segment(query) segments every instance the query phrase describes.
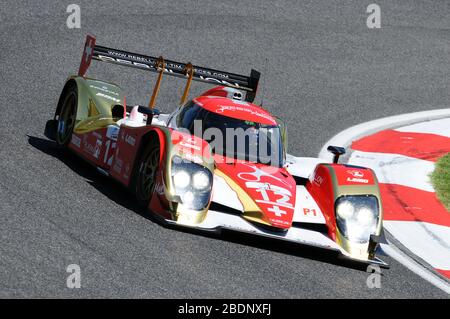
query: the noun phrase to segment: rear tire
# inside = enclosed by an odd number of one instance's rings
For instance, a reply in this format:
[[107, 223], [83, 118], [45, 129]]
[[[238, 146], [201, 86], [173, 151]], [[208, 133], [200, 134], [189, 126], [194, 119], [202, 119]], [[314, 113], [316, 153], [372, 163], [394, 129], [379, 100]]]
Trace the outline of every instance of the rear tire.
[[76, 85], [72, 84], [65, 89], [61, 98], [62, 103], [58, 113], [56, 117], [57, 123], [55, 135], [55, 140], [58, 147], [62, 148], [66, 148], [71, 139], [74, 127], [75, 127], [77, 110], [78, 96], [77, 89]]
[[157, 173], [159, 168], [160, 156], [160, 150], [159, 143], [153, 140], [152, 139], [145, 147], [142, 153], [137, 162], [136, 168], [133, 179], [133, 190], [139, 205], [143, 207], [148, 207], [151, 197], [154, 191], [155, 185], [155, 181]]

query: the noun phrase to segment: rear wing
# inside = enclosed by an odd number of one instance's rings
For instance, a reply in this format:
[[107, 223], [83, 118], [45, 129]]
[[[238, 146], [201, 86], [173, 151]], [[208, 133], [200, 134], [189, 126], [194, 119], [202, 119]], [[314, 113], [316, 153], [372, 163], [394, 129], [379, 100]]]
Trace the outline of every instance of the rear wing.
[[154, 96], [156, 95], [163, 74], [168, 75], [186, 78], [189, 80], [185, 90], [185, 95], [187, 95], [191, 80], [218, 85], [235, 88], [246, 92], [246, 101], [253, 102], [255, 98], [260, 76], [259, 72], [255, 70], [251, 70], [250, 76], [246, 76], [193, 65], [190, 63], [184, 63], [153, 57], [114, 49], [96, 45], [96, 38], [90, 35], [87, 35], [83, 54], [79, 69], [78, 75], [84, 77], [90, 65], [92, 59], [100, 61], [113, 63], [135, 68], [156, 72], [160, 74], [158, 81], [155, 87]]

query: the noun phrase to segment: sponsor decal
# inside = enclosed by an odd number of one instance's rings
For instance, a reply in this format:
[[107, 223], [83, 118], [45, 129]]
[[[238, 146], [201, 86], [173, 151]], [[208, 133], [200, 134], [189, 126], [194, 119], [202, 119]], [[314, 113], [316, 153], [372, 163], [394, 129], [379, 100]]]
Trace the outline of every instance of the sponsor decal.
[[93, 132], [88, 134], [84, 134], [83, 137], [82, 141], [83, 151], [97, 159], [99, 158], [102, 148], [103, 143], [102, 140], [102, 135], [96, 132]]
[[118, 127], [111, 125], [112, 126], [108, 126], [107, 130], [106, 137], [115, 141], [117, 141], [118, 136], [119, 132], [120, 129]]
[[201, 151], [201, 147], [199, 146], [188, 143], [180, 142], [179, 145], [185, 147], [194, 149], [198, 151]]
[[[115, 153], [114, 151], [116, 148], [116, 144], [114, 141], [111, 145], [111, 141], [109, 140], [108, 140], [105, 145], [106, 148], [104, 157], [103, 162], [110, 166], [112, 165], [112, 162], [114, 157], [113, 153]], [[109, 156], [110, 152], [112, 154]]]
[[368, 184], [369, 182], [369, 180], [364, 178], [364, 172], [357, 170], [347, 170], [347, 173], [353, 177], [347, 177], [347, 182], [361, 183]]
[[314, 178], [314, 183], [319, 186], [321, 186], [323, 182], [324, 178], [323, 177], [319, 175], [315, 175]]
[[346, 167], [338, 165], [334, 167], [335, 172], [337, 179], [338, 185], [345, 185], [362, 184], [369, 185], [374, 184], [375, 180], [372, 174], [370, 169], [360, 168], [354, 168], [350, 169]]
[[112, 101], [114, 101], [116, 103], [120, 103], [121, 101], [120, 99], [116, 98], [101, 92], [99, 92], [95, 95]]
[[317, 216], [317, 212], [316, 211], [314, 208], [303, 208], [303, 214], [306, 216], [312, 216], [316, 217]]
[[[156, 61], [154, 60], [130, 54], [112, 51], [108, 51], [108, 56], [102, 55], [98, 55], [98, 59], [107, 62], [111, 62], [128, 65], [132, 65], [140, 68], [153, 70], [156, 71]], [[225, 85], [232, 86], [239, 88], [241, 86], [237, 83], [231, 82], [229, 75], [217, 72], [212, 72], [208, 70], [194, 68], [194, 74], [200, 79], [206, 82], [212, 82]], [[184, 69], [184, 65], [173, 63], [168, 63], [166, 68], [163, 69], [164, 72], [170, 73], [174, 73], [173, 69], [175, 69], [177, 73], [182, 73]], [[119, 57], [112, 57], [117, 56]]]
[[73, 134], [71, 139], [71, 143], [75, 146], [79, 148], [80, 148], [81, 144], [81, 140], [77, 135]]
[[273, 121], [273, 118], [271, 116], [261, 112], [257, 111], [241, 106], [232, 106], [230, 105], [226, 106], [220, 105], [217, 110], [217, 113], [222, 113], [227, 110], [227, 111], [236, 112], [236, 111], [249, 113], [249, 114], [272, 121]]
[[178, 144], [179, 146], [187, 148], [194, 149], [198, 151], [201, 151], [201, 146], [197, 145], [198, 144], [195, 138], [194, 137], [190, 137], [182, 136], [182, 138], [180, 142]]
[[116, 156], [115, 165], [114, 163], [113, 170], [116, 172], [120, 174], [121, 170], [122, 170], [123, 160], [122, 160]]
[[93, 85], [90, 85], [91, 88], [105, 92], [110, 95], [113, 95], [118, 96], [119, 94], [117, 92], [109, 90], [108, 87], [104, 86], [101, 87]]
[[[280, 224], [287, 226], [290, 226], [290, 222], [283, 220], [270, 218], [269, 220], [273, 223]], [[280, 214], [279, 216], [281, 216]], [[269, 210], [270, 212], [270, 209]]]
[[221, 77], [227, 79], [229, 79], [229, 76], [227, 74], [223, 74], [218, 72], [212, 72], [209, 70], [194, 68], [195, 73], [207, 76], [207, 77], [210, 76]]
[[126, 134], [125, 136], [124, 134], [124, 138], [125, 142], [132, 146], [134, 146], [136, 142], [136, 137], [131, 135]]
[[361, 183], [368, 184], [369, 182], [369, 180], [368, 179], [352, 178], [348, 177], [347, 180], [347, 182]]
[[360, 171], [356, 170], [347, 170], [347, 173], [351, 175], [356, 178], [360, 178], [364, 177], [364, 173]]
[[[201, 75], [198, 77], [204, 81], [209, 82], [214, 82], [219, 84], [223, 84], [229, 86], [233, 86], [238, 88], [240, 87], [238, 83], [231, 83], [227, 81], [218, 79], [217, 78], [205, 77], [204, 77]], [[215, 75], [218, 76], [220, 75]]]
[[101, 151], [102, 141], [103, 140], [97, 139], [96, 141], [96, 145], [95, 147], [93, 156], [97, 159], [98, 159]]

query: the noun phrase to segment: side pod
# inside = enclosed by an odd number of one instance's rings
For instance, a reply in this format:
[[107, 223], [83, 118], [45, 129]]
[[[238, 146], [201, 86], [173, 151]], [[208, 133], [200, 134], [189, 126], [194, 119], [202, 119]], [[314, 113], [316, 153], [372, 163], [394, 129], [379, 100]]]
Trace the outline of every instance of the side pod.
[[[319, 164], [314, 171], [307, 183], [306, 188], [313, 197], [322, 211], [324, 215], [328, 229], [328, 235], [346, 251], [350, 257], [365, 260], [372, 258], [379, 242], [381, 241], [383, 212], [377, 178], [371, 169], [357, 166], [338, 164]], [[349, 215], [348, 219], [337, 218], [337, 211], [338, 205], [343, 202], [349, 207], [347, 215]], [[356, 222], [360, 217], [369, 218], [370, 228], [363, 223]], [[368, 215], [367, 210], [361, 212], [361, 207], [370, 209]], [[351, 226], [348, 226], [351, 221]]]

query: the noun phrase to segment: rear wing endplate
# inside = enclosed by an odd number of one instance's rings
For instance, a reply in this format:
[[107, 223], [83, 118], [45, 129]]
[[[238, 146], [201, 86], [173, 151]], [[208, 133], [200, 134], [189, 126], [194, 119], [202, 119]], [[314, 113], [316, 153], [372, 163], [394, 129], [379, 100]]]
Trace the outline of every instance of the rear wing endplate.
[[188, 79], [189, 85], [191, 80], [212, 84], [235, 88], [241, 90], [246, 91], [246, 101], [253, 102], [255, 98], [260, 76], [259, 72], [255, 70], [251, 70], [250, 76], [246, 76], [193, 65], [190, 63], [184, 63], [153, 57], [114, 49], [96, 45], [96, 38], [88, 34], [86, 41], [78, 75], [84, 77], [90, 65], [92, 59], [100, 61], [113, 63], [131, 67], [160, 73], [160, 77], [164, 74], [181, 77]]

